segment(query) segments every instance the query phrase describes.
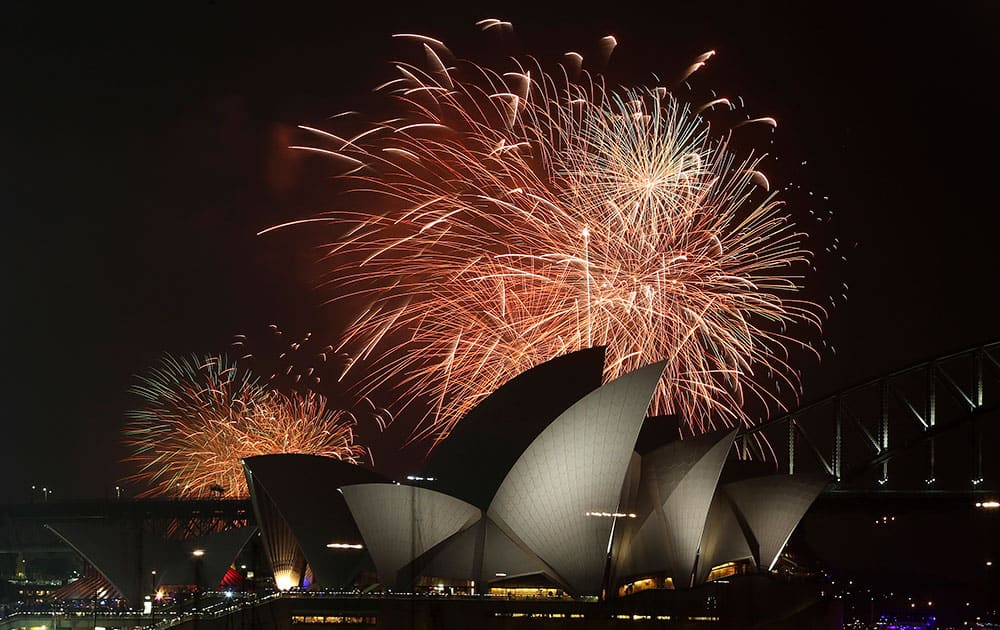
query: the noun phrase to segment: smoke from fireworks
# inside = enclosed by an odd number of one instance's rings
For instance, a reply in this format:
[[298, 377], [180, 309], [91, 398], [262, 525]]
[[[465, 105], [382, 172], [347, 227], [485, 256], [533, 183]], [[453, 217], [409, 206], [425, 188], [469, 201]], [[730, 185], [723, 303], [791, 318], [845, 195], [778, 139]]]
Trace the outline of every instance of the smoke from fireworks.
[[132, 391], [142, 399], [141, 406], [130, 413], [124, 439], [133, 452], [129, 460], [139, 463], [140, 471], [131, 478], [151, 485], [145, 495], [205, 496], [214, 493], [230, 496], [247, 496], [247, 490], [240, 459], [250, 456], [279, 453], [309, 453], [354, 462], [361, 461], [364, 450], [353, 443], [353, 418], [347, 413], [328, 410], [323, 396], [311, 392], [282, 394], [268, 388], [251, 373], [238, 367], [224, 356], [193, 357], [173, 357], [168, 355], [139, 378]]
[[[395, 107], [396, 117], [336, 133], [305, 127], [315, 140], [297, 148], [329, 156], [345, 168], [340, 177], [350, 183], [349, 209], [295, 222], [322, 225], [334, 234], [323, 260], [335, 302], [363, 305], [336, 351], [351, 352], [360, 394], [394, 386], [404, 404], [431, 402], [415, 437], [443, 438], [462, 414], [508, 379], [539, 363], [572, 350], [598, 344], [607, 346], [607, 380], [661, 358], [669, 361], [651, 411], [682, 414], [693, 431], [751, 423], [750, 408], [781, 405], [774, 392], [777, 381], [797, 392], [797, 378], [786, 362], [788, 346], [803, 345], [786, 331], [821, 325], [822, 310], [797, 298], [810, 257], [790, 216], [762, 172], [762, 155], [737, 156], [729, 147], [729, 133], [716, 136], [702, 112], [733, 107], [723, 98], [696, 107], [685, 103], [662, 86], [608, 89], [602, 77], [580, 70], [581, 56], [570, 52], [556, 74], [546, 74], [537, 63], [517, 63], [506, 73], [455, 59], [442, 42], [420, 35], [400, 35], [423, 47], [425, 64], [396, 63], [399, 77], [377, 88]], [[759, 118], [735, 124], [776, 125], [772, 118]], [[688, 69], [685, 78], [711, 57], [707, 52]], [[506, 23], [487, 19], [482, 29], [502, 28]], [[339, 119], [348, 128], [353, 117]]]

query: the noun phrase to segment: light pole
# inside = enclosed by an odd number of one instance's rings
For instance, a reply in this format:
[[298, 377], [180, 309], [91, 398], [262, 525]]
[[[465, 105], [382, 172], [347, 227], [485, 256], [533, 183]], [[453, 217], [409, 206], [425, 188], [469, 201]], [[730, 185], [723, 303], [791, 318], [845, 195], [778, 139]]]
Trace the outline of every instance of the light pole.
[[42, 500], [43, 502], [47, 501], [48, 495], [54, 492], [46, 487], [39, 488], [37, 485], [32, 485], [31, 488], [32, 492], [31, 497], [31, 501], [34, 502], [37, 494], [41, 493]]
[[205, 549], [196, 549], [192, 551], [192, 555], [194, 562], [194, 624], [196, 628], [201, 612], [200, 601], [201, 562], [205, 554]]
[[156, 570], [151, 570], [151, 576], [152, 598], [150, 601], [150, 617], [151, 627], [155, 627], [156, 623], [155, 618], [155, 608], [156, 602], [160, 600], [162, 596], [157, 588], [156, 579], [157, 574]]

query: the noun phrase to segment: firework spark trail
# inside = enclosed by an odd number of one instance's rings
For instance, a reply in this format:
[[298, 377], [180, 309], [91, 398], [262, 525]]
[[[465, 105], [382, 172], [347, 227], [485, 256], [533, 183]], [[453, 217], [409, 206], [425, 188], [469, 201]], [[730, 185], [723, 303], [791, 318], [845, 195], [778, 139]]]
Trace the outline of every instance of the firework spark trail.
[[168, 357], [139, 377], [132, 391], [142, 399], [142, 406], [130, 413], [124, 440], [133, 452], [129, 459], [139, 464], [140, 471], [128, 479], [146, 482], [151, 487], [141, 496], [156, 495], [206, 496], [214, 490], [229, 496], [247, 496], [247, 490], [240, 459], [248, 456], [278, 453], [306, 453], [326, 456], [356, 463], [362, 459], [364, 449], [353, 443], [353, 420], [348, 413], [327, 410], [325, 397], [312, 393], [281, 394], [265, 387], [257, 378], [223, 356], [196, 357]]
[[331, 379], [336, 380], [343, 371], [350, 358], [343, 354], [336, 354], [332, 345], [324, 345], [310, 332], [300, 335], [290, 335], [276, 324], [268, 324], [265, 334], [236, 334], [231, 344], [232, 351], [237, 354], [240, 364], [249, 368], [253, 373], [261, 375], [269, 388], [285, 391], [313, 391]]
[[[316, 150], [343, 165], [353, 209], [315, 217], [312, 224], [337, 231], [324, 259], [334, 301], [367, 300], [338, 349], [352, 352], [361, 395], [394, 386], [404, 407], [418, 400], [432, 403], [412, 439], [442, 439], [466, 411], [508, 379], [543, 361], [593, 343], [608, 346], [607, 380], [664, 357], [670, 361], [653, 403], [653, 413], [681, 413], [693, 431], [751, 423], [748, 408], [783, 406], [773, 391], [777, 380], [798, 392], [797, 376], [786, 362], [788, 346], [806, 345], [784, 332], [795, 325], [819, 328], [824, 314], [819, 307], [796, 298], [811, 257], [787, 212], [761, 172], [762, 156], [737, 157], [697, 111], [730, 104], [722, 98], [693, 109], [662, 87], [610, 90], [600, 76], [582, 72], [575, 81], [564, 67], [557, 77], [545, 73], [537, 63], [518, 65], [506, 73], [459, 61], [436, 39], [404, 34], [422, 45], [427, 66], [396, 63], [400, 77], [377, 88], [394, 101], [400, 116], [361, 128], [351, 137], [311, 128]], [[706, 53], [688, 71], [693, 73], [712, 55]], [[773, 118], [750, 121], [773, 126]]]
[[[269, 324], [265, 330], [251, 330], [249, 334], [236, 334], [230, 346], [238, 358], [240, 365], [261, 376], [268, 388], [283, 392], [322, 393], [344, 405], [344, 396], [350, 397], [348, 406], [337, 407], [348, 411], [355, 421], [354, 438], [362, 442], [381, 433], [393, 419], [390, 410], [377, 406], [371, 399], [351, 397], [340, 382], [354, 360], [347, 353], [339, 352], [311, 332], [296, 334], [275, 324]], [[373, 452], [368, 451], [364, 458], [370, 466], [375, 464]]]

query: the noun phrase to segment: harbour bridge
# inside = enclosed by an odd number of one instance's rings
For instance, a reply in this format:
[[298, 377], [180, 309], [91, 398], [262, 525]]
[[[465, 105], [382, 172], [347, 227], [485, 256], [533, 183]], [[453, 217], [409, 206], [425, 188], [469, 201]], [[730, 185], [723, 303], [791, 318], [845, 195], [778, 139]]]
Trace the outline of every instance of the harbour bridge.
[[44, 525], [104, 519], [123, 525], [125, 529], [135, 534], [137, 541], [147, 536], [186, 538], [196, 538], [212, 532], [248, 525], [254, 520], [249, 500], [187, 499], [142, 500], [52, 501], [5, 505], [0, 506], [0, 553], [56, 553], [69, 551], [68, 547]]
[[1000, 446], [1000, 340], [928, 360], [860, 384], [743, 431], [736, 441], [741, 457], [774, 462], [777, 468], [789, 474], [807, 472], [825, 474], [832, 479], [824, 494], [883, 497], [899, 494], [996, 498], [1000, 490], [1000, 463], [994, 455]]

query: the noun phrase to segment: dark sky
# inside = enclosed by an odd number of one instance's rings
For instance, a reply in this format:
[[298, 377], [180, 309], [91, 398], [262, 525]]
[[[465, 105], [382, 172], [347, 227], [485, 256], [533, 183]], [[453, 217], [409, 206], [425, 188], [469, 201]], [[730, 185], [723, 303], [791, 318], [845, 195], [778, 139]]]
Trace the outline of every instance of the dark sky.
[[234, 2], [76, 9], [38, 3], [0, 8], [0, 74], [3, 78], [0, 200], [3, 222], [3, 389], [0, 500], [26, 500], [31, 483], [49, 485], [61, 497], [104, 497], [127, 469], [118, 440], [132, 376], [164, 352], [224, 351], [232, 335], [276, 321], [305, 332], [338, 317], [313, 288], [315, 254], [304, 235], [254, 236], [260, 228], [325, 209], [333, 193], [324, 170], [287, 152], [295, 124], [322, 125], [329, 114], [366, 106], [371, 88], [393, 76], [388, 61], [410, 54], [389, 36], [410, 31], [440, 37], [460, 56], [479, 60], [492, 54], [473, 22], [486, 16], [512, 20], [518, 40], [511, 53], [528, 52], [553, 63], [566, 49], [594, 49], [599, 38], [610, 33], [619, 41], [609, 72], [624, 81], [677, 71], [706, 49], [719, 51], [700, 84], [744, 97], [750, 110], [779, 119], [778, 137], [789, 160], [809, 162], [795, 182], [828, 198], [836, 220], [815, 228], [822, 239], [858, 243], [846, 265], [832, 261], [821, 270], [832, 285], [848, 282], [851, 298], [827, 323], [826, 337], [838, 351], [802, 368], [807, 400], [916, 361], [999, 337], [996, 312], [995, 88], [1000, 22], [995, 1], [943, 3], [932, 10], [864, 3], [605, 3], [589, 10], [565, 3], [552, 6], [417, 3], [405, 10], [378, 2], [277, 5], [249, 10]]

